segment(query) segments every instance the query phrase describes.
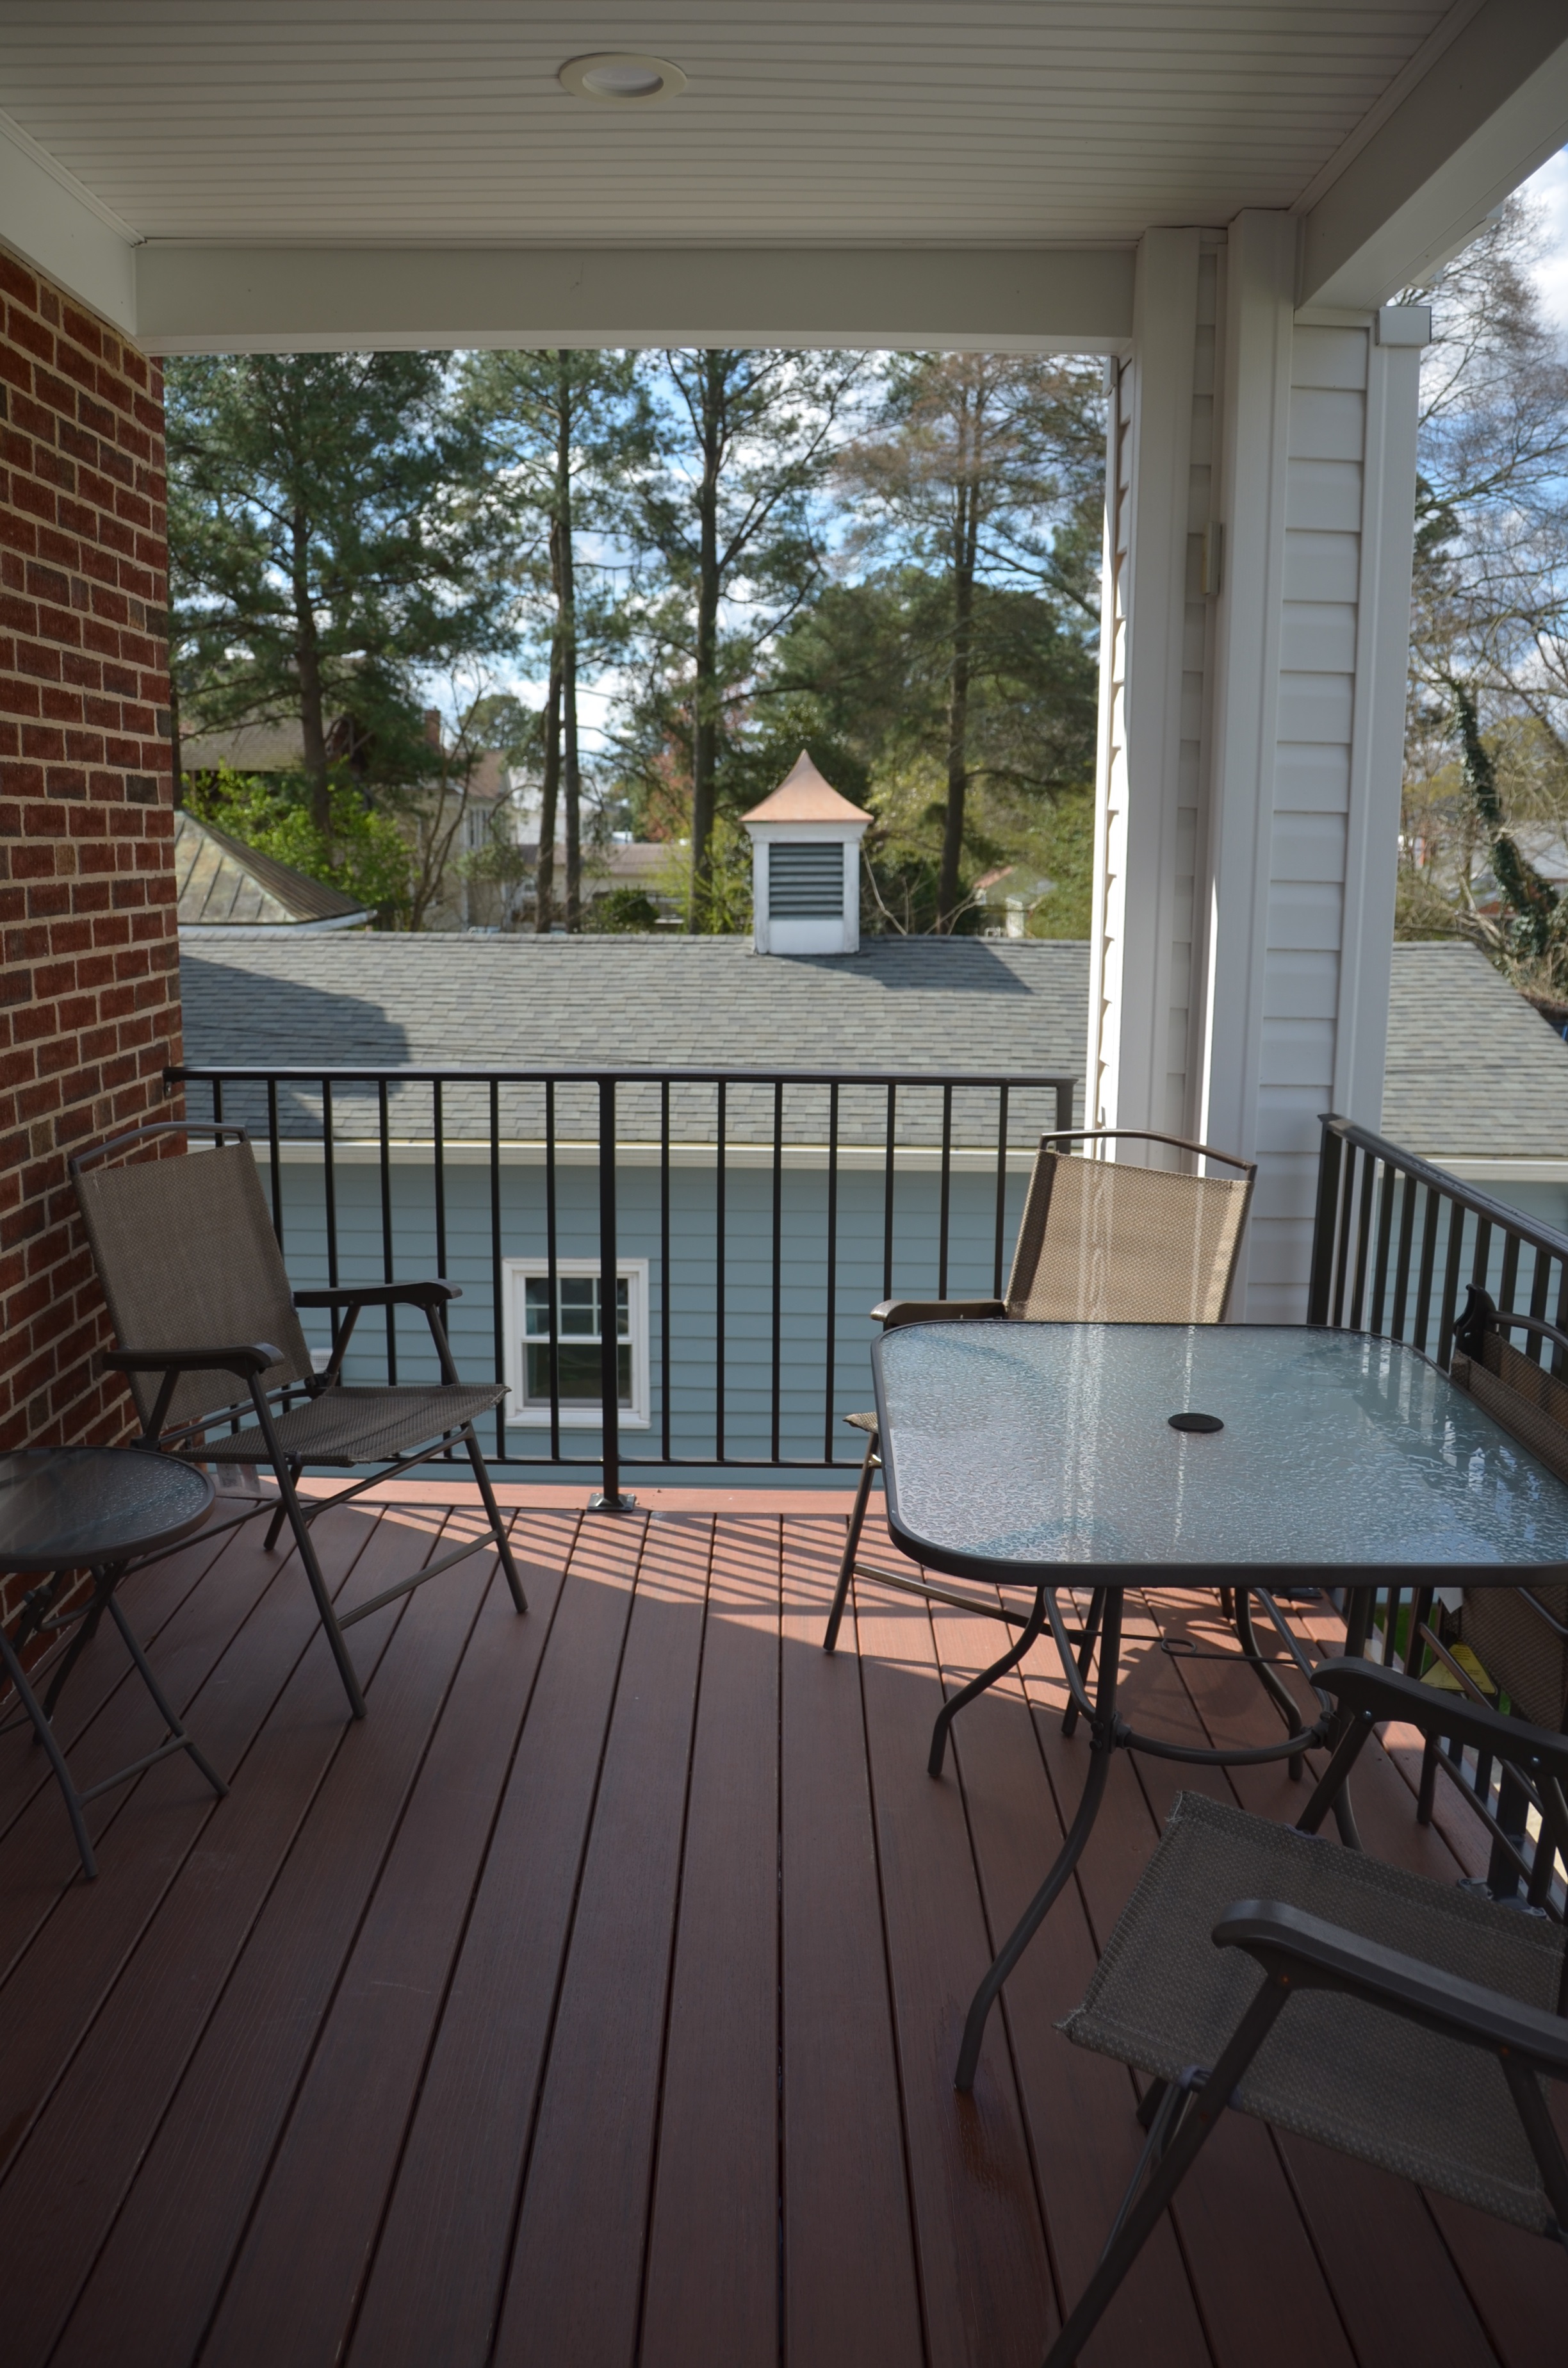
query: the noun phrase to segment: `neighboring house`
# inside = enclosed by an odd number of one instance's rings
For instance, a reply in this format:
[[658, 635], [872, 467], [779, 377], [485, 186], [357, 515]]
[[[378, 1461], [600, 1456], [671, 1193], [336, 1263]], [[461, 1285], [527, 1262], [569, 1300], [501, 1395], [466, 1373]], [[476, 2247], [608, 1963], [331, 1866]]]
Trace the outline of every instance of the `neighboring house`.
[[[821, 1456], [830, 1238], [835, 1248], [833, 1385], [839, 1412], [868, 1403], [869, 1308], [884, 1293], [887, 1090], [841, 1088], [832, 1226], [827, 1148], [836, 1122], [823, 1073], [1081, 1075], [1088, 954], [1085, 944], [880, 938], [850, 956], [767, 958], [739, 938], [384, 935], [192, 946], [181, 960], [187, 1061], [260, 1067], [669, 1069], [787, 1071], [778, 1174], [783, 1452]], [[341, 1274], [381, 1280], [385, 1239], [399, 1274], [436, 1272], [443, 1222], [449, 1274], [465, 1289], [451, 1315], [463, 1370], [488, 1374], [497, 1361], [492, 1204], [501, 1256], [501, 1362], [509, 1383], [507, 1452], [548, 1452], [548, 1116], [542, 1086], [498, 1086], [494, 1155], [487, 1085], [449, 1081], [442, 1087], [442, 1209], [435, 1195], [435, 1097], [429, 1083], [395, 1085], [387, 1096], [386, 1236], [376, 1088], [334, 1088], [332, 1208]], [[710, 1457], [715, 1441], [714, 1362], [722, 1285], [729, 1457], [770, 1452], [775, 1182], [773, 1087], [730, 1082], [723, 1091], [724, 1166], [718, 1173], [718, 1089], [693, 1082], [670, 1087], [668, 1182], [670, 1406], [674, 1452]], [[941, 1192], [942, 1089], [902, 1087], [895, 1110], [893, 1289], [926, 1296], [937, 1292], [945, 1224], [950, 1293], [989, 1293], [995, 1285], [998, 1094], [958, 1089], [951, 1095], [949, 1191]], [[618, 1197], [624, 1452], [662, 1438], [665, 1281], [661, 1089], [631, 1084], [619, 1088]], [[597, 1435], [597, 1103], [594, 1087], [560, 1082], [552, 1093], [564, 1451], [592, 1456]], [[303, 1079], [278, 1086], [280, 1200], [286, 1256], [299, 1283], [327, 1281], [327, 1203], [320, 1087]], [[1002, 1223], [1008, 1256], [1039, 1133], [1056, 1121], [1053, 1094], [1010, 1091]], [[381, 1377], [385, 1347], [379, 1319], [366, 1317], [348, 1372]], [[223, 1109], [266, 1135], [265, 1094], [228, 1086]], [[400, 1378], [422, 1372], [415, 1329], [399, 1332]], [[721, 1182], [725, 1250], [722, 1274], [716, 1257]], [[207, 1089], [192, 1087], [191, 1115], [210, 1110]], [[841, 1432], [834, 1452], [854, 1461], [855, 1439]]]
[[1012, 865], [993, 870], [976, 880], [971, 899], [985, 916], [980, 928], [982, 935], [1021, 939], [1028, 936], [1029, 916], [1054, 889], [1056, 882], [1028, 866]]
[[369, 924], [372, 915], [344, 894], [247, 845], [184, 810], [176, 810], [174, 859], [180, 939], [231, 937], [235, 931], [299, 934], [359, 928]]
[[1475, 947], [1458, 942], [1397, 944], [1393, 952], [1382, 1127], [1384, 1135], [1517, 1208], [1568, 1232], [1568, 1046]]

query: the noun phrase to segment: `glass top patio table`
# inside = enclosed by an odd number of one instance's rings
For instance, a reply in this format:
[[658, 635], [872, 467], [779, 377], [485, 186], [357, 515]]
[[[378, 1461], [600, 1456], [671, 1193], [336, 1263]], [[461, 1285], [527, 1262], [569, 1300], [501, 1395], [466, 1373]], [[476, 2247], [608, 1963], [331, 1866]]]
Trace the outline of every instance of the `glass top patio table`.
[[[1543, 1470], [1466, 1395], [1413, 1349], [1367, 1335], [1302, 1326], [1088, 1325], [978, 1321], [905, 1326], [885, 1335], [873, 1350], [889, 1526], [902, 1548], [926, 1565], [960, 1575], [1040, 1584], [1052, 1565], [1091, 1565], [1096, 1585], [1147, 1582], [1153, 1565], [1213, 1566], [1262, 1586], [1316, 1583], [1517, 1584], [1526, 1572], [1568, 1574], [1568, 1487]], [[1189, 1410], [1220, 1417], [1222, 1429], [1175, 1430], [1168, 1417]]]

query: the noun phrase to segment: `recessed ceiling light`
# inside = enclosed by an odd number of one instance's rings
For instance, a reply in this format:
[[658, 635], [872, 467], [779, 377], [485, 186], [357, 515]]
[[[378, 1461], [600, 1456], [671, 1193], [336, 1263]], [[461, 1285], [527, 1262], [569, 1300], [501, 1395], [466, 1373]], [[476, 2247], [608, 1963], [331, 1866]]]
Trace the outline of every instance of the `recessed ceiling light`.
[[570, 94], [601, 104], [619, 106], [655, 103], [671, 97], [685, 88], [687, 78], [680, 69], [666, 60], [653, 56], [610, 51], [571, 60], [560, 69], [558, 80]]

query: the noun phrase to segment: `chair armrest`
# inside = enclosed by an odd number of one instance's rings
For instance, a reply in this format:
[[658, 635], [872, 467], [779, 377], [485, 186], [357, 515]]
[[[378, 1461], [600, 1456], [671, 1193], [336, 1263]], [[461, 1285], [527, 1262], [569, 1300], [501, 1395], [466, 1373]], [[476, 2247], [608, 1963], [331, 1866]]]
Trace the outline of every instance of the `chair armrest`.
[[1216, 1946], [1243, 1948], [1270, 1975], [1284, 1975], [1295, 1987], [1334, 1990], [1354, 1995], [1440, 2032], [1489, 2049], [1513, 2051], [1557, 2078], [1568, 2078], [1568, 2020], [1369, 1940], [1290, 1906], [1266, 1899], [1236, 1902], [1212, 1929]]
[[283, 1360], [283, 1352], [268, 1342], [228, 1346], [138, 1350], [117, 1349], [105, 1351], [106, 1366], [125, 1372], [225, 1372], [246, 1377], [263, 1372]]
[[991, 1319], [1006, 1319], [1007, 1312], [1006, 1303], [997, 1299], [923, 1301], [889, 1299], [878, 1304], [869, 1311], [872, 1320], [881, 1321], [887, 1329], [909, 1323]]
[[1440, 1691], [1403, 1673], [1357, 1658], [1338, 1657], [1320, 1663], [1312, 1672], [1312, 1686], [1329, 1692], [1346, 1708], [1376, 1720], [1400, 1720], [1425, 1734], [1460, 1741], [1514, 1762], [1537, 1762], [1568, 1783], [1568, 1734], [1544, 1729], [1452, 1693]]
[[462, 1294], [460, 1287], [444, 1281], [430, 1279], [407, 1282], [375, 1285], [349, 1285], [294, 1292], [293, 1304], [298, 1309], [323, 1308], [349, 1305], [358, 1308], [407, 1304], [436, 1308]]

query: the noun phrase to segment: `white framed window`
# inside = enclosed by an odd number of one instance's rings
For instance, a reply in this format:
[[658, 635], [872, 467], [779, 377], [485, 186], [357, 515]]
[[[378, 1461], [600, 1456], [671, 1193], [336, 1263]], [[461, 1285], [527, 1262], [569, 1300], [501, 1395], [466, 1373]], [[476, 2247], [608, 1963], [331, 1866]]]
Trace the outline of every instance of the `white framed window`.
[[[556, 1371], [562, 1427], [598, 1428], [601, 1418], [601, 1348], [603, 1312], [598, 1259], [562, 1258], [556, 1261]], [[509, 1396], [505, 1406], [507, 1423], [547, 1428], [550, 1421], [550, 1276], [547, 1259], [511, 1258], [503, 1260], [504, 1316]], [[643, 1429], [651, 1425], [647, 1259], [618, 1260], [616, 1320], [621, 1427]]]

